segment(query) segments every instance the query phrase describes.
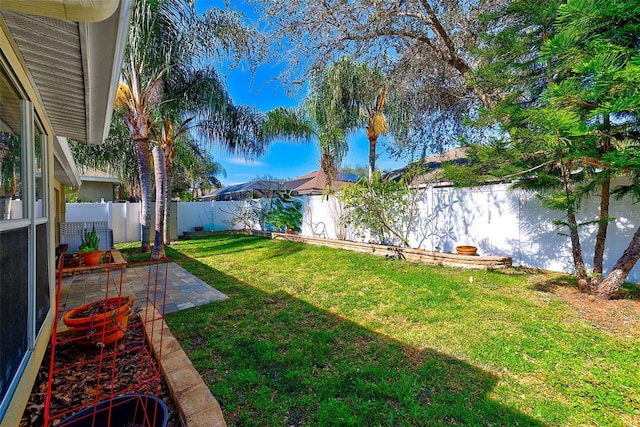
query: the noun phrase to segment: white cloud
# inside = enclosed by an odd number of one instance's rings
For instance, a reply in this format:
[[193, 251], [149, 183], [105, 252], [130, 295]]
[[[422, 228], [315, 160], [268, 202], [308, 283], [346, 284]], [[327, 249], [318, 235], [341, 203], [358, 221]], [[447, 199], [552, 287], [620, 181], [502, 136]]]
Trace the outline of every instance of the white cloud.
[[225, 162], [238, 165], [259, 166], [263, 166], [264, 164], [265, 163], [259, 161], [237, 157], [233, 157], [235, 158], [230, 158], [225, 160]]

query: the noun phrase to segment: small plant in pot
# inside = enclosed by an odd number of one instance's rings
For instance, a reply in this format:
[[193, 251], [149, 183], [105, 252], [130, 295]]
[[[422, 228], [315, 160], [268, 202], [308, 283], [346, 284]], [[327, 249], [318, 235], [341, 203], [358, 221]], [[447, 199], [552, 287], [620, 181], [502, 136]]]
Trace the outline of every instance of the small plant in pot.
[[95, 230], [95, 227], [92, 227], [92, 231], [86, 231], [82, 237], [82, 242], [79, 248], [81, 258], [84, 265], [89, 266], [94, 266], [99, 264], [102, 253], [99, 249], [99, 244], [100, 240]]

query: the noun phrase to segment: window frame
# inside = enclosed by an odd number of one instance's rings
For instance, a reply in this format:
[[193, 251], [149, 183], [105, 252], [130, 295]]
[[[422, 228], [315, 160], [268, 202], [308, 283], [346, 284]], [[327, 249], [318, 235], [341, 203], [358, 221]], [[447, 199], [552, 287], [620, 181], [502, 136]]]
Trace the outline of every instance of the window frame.
[[[0, 398], [0, 421], [4, 418], [28, 365], [38, 341], [42, 337], [53, 311], [51, 302], [54, 297], [52, 287], [53, 274], [51, 253], [50, 196], [49, 161], [50, 145], [52, 141], [51, 135], [47, 134], [42, 120], [38, 117], [33, 103], [9, 64], [6, 57], [0, 53], [0, 70], [20, 100], [19, 105], [21, 153], [21, 177], [22, 219], [0, 220], [0, 233], [26, 228], [28, 237], [27, 284], [27, 311], [26, 334], [27, 346], [13, 375]], [[47, 224], [46, 255], [48, 272], [47, 277], [47, 286], [49, 294], [49, 306], [38, 329], [37, 308], [38, 301], [37, 294], [37, 225]], [[38, 217], [36, 206], [36, 179], [35, 154], [36, 130], [40, 136], [42, 195], [42, 215]], [[17, 262], [25, 262], [21, 259]]]

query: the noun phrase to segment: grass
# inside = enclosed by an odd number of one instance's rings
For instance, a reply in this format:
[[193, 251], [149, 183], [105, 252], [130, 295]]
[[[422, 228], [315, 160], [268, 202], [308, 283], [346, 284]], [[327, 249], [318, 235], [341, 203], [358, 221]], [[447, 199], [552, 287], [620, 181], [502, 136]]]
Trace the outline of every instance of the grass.
[[167, 323], [222, 406], [228, 425], [399, 425], [574, 426], [591, 425], [628, 426], [640, 424], [639, 334], [608, 334], [584, 318], [549, 290], [561, 278], [514, 269], [507, 272], [474, 271], [434, 267], [333, 249], [239, 235], [230, 235], [174, 243], [174, 260], [231, 298], [227, 300], [167, 315]]
[[[140, 249], [140, 242], [128, 242], [126, 243], [120, 243], [116, 245], [116, 247], [128, 264], [141, 265], [155, 263], [155, 261], [151, 261], [151, 252], [142, 252]], [[165, 254], [167, 261], [173, 261], [176, 259], [181, 257], [182, 255], [170, 246], [166, 246], [165, 249], [166, 254]]]

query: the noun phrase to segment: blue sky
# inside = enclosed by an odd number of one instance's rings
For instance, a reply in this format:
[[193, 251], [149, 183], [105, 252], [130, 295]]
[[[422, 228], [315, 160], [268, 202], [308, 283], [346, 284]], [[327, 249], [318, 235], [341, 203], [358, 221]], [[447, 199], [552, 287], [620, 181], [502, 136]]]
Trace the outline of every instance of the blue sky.
[[[215, 160], [222, 164], [227, 173], [227, 177], [218, 177], [225, 186], [249, 181], [258, 176], [270, 175], [276, 178], [293, 178], [318, 169], [320, 153], [315, 139], [305, 143], [296, 143], [272, 141], [263, 157], [252, 161], [247, 161], [240, 157], [231, 156], [215, 147], [211, 151]], [[293, 107], [298, 104], [304, 94], [296, 90], [294, 98], [288, 96], [287, 91], [276, 79], [280, 71], [274, 66], [264, 63], [254, 74], [250, 70], [236, 68], [227, 73], [226, 84], [234, 103], [247, 105], [264, 112], [279, 106]], [[367, 165], [368, 143], [364, 130], [360, 130], [349, 139], [349, 152], [342, 164], [345, 166]], [[379, 143], [378, 148], [379, 158], [375, 166], [379, 169], [392, 169], [402, 166], [402, 162], [389, 159]], [[224, 2], [220, 0], [197, 0], [198, 9], [202, 11], [212, 7], [224, 8]]]

